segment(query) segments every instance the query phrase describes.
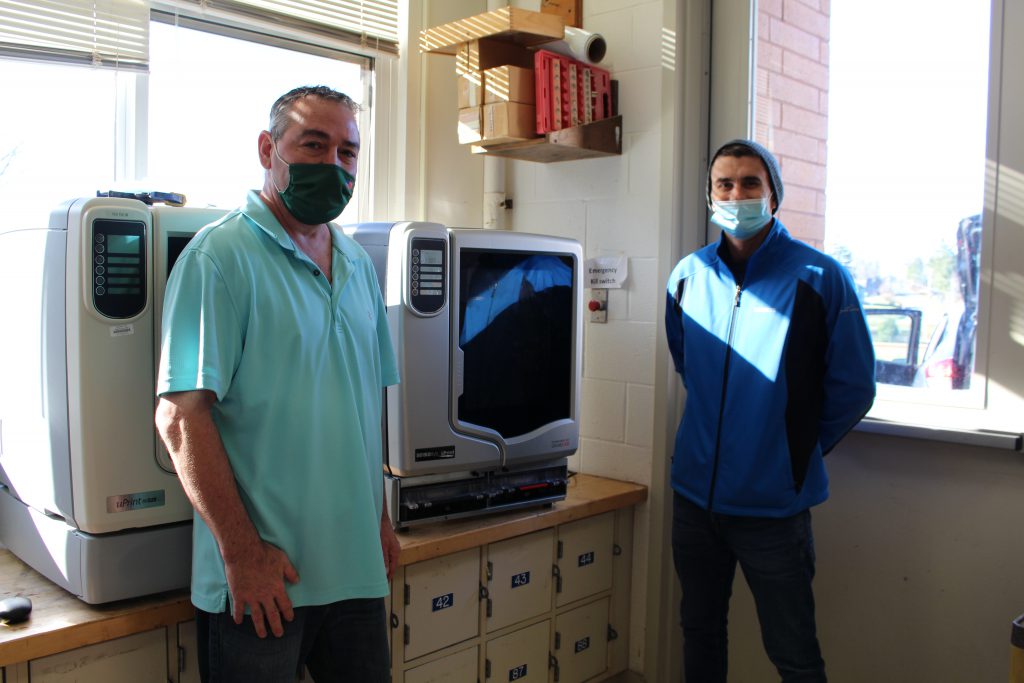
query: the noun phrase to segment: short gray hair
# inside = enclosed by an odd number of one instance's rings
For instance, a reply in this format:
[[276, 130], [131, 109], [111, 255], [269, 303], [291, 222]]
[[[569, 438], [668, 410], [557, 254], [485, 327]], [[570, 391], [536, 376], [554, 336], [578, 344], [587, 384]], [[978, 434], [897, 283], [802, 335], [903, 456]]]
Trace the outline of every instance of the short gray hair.
[[316, 86], [302, 86], [295, 88], [278, 98], [273, 105], [270, 112], [270, 125], [269, 130], [274, 141], [279, 140], [290, 124], [289, 116], [293, 106], [298, 100], [310, 96], [317, 97], [330, 102], [337, 102], [347, 107], [354, 114], [359, 113], [359, 106], [347, 95], [322, 85]]

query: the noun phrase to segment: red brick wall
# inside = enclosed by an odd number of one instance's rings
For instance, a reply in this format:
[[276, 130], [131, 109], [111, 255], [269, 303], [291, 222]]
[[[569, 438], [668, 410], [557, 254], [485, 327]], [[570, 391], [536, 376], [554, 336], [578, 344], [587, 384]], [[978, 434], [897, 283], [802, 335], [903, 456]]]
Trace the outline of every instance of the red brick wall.
[[825, 231], [825, 200], [830, 0], [759, 0], [758, 28], [755, 139], [773, 152], [780, 161], [785, 194], [779, 217], [795, 237], [822, 249]]

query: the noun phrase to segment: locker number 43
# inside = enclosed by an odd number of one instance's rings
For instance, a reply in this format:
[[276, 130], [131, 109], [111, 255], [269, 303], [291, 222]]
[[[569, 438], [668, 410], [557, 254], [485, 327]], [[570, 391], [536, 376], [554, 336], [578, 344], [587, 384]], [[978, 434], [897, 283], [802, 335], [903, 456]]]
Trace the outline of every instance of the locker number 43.
[[513, 574], [511, 578], [511, 588], [521, 587], [530, 583], [530, 572], [528, 571], [517, 573], [518, 574]]

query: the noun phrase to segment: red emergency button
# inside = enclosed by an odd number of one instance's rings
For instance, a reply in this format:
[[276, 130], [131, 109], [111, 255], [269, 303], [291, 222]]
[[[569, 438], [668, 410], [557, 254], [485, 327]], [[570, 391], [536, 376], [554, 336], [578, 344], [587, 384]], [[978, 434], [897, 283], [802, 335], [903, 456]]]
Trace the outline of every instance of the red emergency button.
[[588, 308], [591, 312], [595, 312], [601, 310], [602, 306], [601, 302], [595, 300], [591, 300], [588, 304]]

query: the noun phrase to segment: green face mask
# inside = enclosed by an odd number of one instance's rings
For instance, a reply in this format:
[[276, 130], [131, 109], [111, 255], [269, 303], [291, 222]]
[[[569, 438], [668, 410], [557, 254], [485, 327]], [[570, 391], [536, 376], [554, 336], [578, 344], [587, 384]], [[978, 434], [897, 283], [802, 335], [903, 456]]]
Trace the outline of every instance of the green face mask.
[[340, 215], [352, 197], [355, 176], [335, 164], [309, 164], [299, 163], [289, 164], [280, 157], [275, 143], [274, 151], [280, 161], [289, 167], [289, 184], [283, 191], [275, 186], [285, 206], [294, 217], [303, 224], [316, 225], [332, 221]]

